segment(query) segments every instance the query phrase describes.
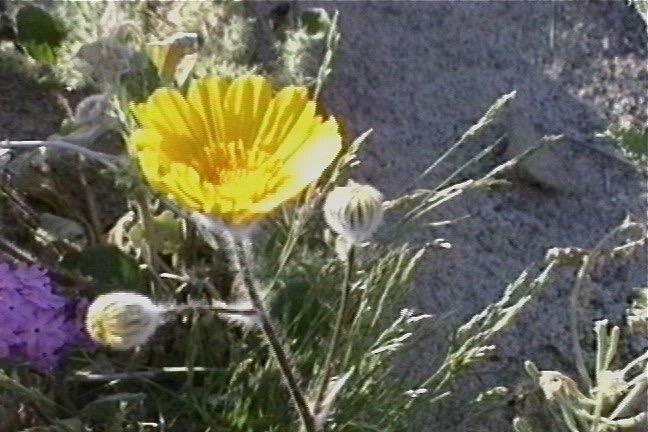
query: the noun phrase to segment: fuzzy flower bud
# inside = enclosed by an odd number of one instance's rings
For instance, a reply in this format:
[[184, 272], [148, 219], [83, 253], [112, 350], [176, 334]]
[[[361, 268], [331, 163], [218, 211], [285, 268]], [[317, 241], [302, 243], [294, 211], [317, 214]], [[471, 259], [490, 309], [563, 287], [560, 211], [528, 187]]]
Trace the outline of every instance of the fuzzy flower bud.
[[74, 121], [79, 124], [88, 124], [93, 122], [98, 119], [104, 114], [108, 107], [108, 100], [106, 96], [102, 94], [95, 94], [85, 98], [77, 105], [74, 117]]
[[383, 198], [381, 193], [370, 185], [361, 185], [349, 180], [348, 186], [337, 187], [330, 192], [325, 200], [324, 209], [325, 220], [331, 229], [352, 244], [359, 244], [369, 239], [377, 229], [382, 221], [384, 210], [382, 204]]
[[86, 322], [86, 327], [92, 339], [101, 344], [119, 350], [127, 350], [145, 344], [164, 321], [163, 317], [167, 309], [154, 303], [147, 297], [138, 294], [126, 292], [115, 292], [99, 296], [89, 307]]

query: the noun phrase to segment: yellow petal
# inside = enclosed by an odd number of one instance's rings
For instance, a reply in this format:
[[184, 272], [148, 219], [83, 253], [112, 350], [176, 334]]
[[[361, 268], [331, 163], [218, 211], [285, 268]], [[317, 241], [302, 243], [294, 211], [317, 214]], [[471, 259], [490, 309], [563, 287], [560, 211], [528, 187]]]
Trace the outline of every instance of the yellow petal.
[[267, 152], [274, 152], [285, 139], [286, 135], [291, 131], [295, 123], [301, 115], [308, 101], [308, 96], [306, 88], [296, 87], [286, 87], [277, 93], [269, 105], [256, 136], [255, 146], [260, 148]]
[[210, 77], [193, 81], [190, 86], [188, 93], [188, 101], [190, 105], [194, 107], [202, 119], [207, 133], [209, 143], [225, 143], [230, 141], [227, 131], [223, 109], [225, 96], [229, 83], [226, 79], [218, 77]]
[[255, 136], [272, 97], [272, 89], [268, 80], [260, 76], [245, 76], [236, 79], [231, 83], [227, 91], [225, 99], [225, 107], [231, 120], [235, 120], [227, 127], [232, 127], [234, 138], [242, 140], [246, 148], [251, 148]]
[[169, 172], [163, 179], [168, 192], [172, 195], [174, 199], [187, 208], [194, 211], [201, 211], [203, 206], [202, 203], [203, 200], [200, 176], [195, 169], [181, 163], [172, 163]]
[[176, 89], [162, 88], [155, 91], [144, 106], [138, 106], [135, 115], [141, 126], [147, 129], [154, 129], [163, 136], [175, 141], [177, 146], [183, 146], [185, 154], [188, 150], [198, 156], [206, 138], [206, 131], [201, 117], [193, 107], [189, 105], [182, 95]]
[[159, 151], [163, 138], [159, 133], [154, 130], [150, 129], [136, 129], [130, 136], [129, 142], [131, 149], [135, 152], [142, 151], [145, 149], [150, 149], [155, 151]]
[[279, 186], [271, 193], [251, 207], [250, 211], [256, 213], [266, 213], [277, 207], [282, 203], [293, 198], [311, 183], [319, 178], [327, 167], [334, 161], [341, 148], [341, 138], [338, 131], [338, 125], [333, 117], [326, 122], [320, 125], [298, 151], [293, 154], [281, 167], [277, 175], [282, 180]]
[[315, 116], [315, 111], [316, 107], [314, 102], [308, 102], [303, 109], [291, 128], [273, 153], [274, 158], [278, 160], [284, 160], [289, 158], [296, 152], [301, 150], [301, 147], [322, 124], [321, 118]]
[[138, 160], [140, 167], [144, 176], [150, 185], [161, 192], [168, 192], [164, 182], [164, 177], [169, 168], [169, 161], [164, 159], [164, 158], [160, 153], [150, 149], [146, 149], [138, 154]]
[[273, 90], [269, 81], [262, 76], [247, 76], [231, 81], [221, 78], [204, 78], [191, 83], [186, 100], [178, 91], [170, 89], [157, 89], [146, 103], [132, 106], [132, 111], [141, 128], [133, 132], [130, 138], [131, 151], [139, 157], [142, 172], [153, 189], [168, 196], [187, 209], [206, 213], [232, 224], [246, 224], [262, 216], [298, 194], [306, 187], [322, 175], [323, 171], [334, 161], [341, 148], [341, 140], [336, 121], [332, 118], [325, 122], [316, 113], [316, 103], [309, 100], [307, 88], [301, 87], [287, 87], [272, 97]]

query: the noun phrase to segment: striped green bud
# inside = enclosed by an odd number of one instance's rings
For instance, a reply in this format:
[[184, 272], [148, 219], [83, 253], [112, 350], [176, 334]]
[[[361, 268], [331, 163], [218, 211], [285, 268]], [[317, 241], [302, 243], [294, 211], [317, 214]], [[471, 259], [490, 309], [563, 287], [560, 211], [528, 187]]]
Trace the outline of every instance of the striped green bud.
[[382, 221], [384, 211], [382, 203], [383, 199], [382, 194], [371, 185], [361, 185], [350, 180], [347, 186], [334, 188], [328, 195], [324, 204], [324, 215], [328, 226], [350, 244], [358, 244], [368, 240], [377, 229]]

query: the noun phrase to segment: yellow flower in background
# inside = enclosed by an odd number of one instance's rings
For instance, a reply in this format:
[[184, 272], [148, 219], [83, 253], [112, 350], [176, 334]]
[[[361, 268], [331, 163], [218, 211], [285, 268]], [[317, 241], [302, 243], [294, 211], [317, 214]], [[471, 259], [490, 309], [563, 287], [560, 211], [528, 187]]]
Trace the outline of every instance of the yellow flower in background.
[[168, 196], [186, 209], [219, 219], [230, 225], [246, 225], [257, 220], [300, 193], [308, 185], [319, 178], [323, 172], [335, 159], [341, 148], [341, 138], [336, 120], [332, 117], [325, 121], [317, 115], [315, 102], [309, 100], [307, 89], [303, 87], [286, 87], [275, 94], [269, 81], [262, 76], [245, 76], [232, 81], [217, 77], [208, 77], [192, 82], [185, 97], [176, 89], [165, 88], [157, 89], [146, 102], [131, 107], [139, 126], [130, 136], [131, 149], [138, 158], [143, 174], [153, 189]]

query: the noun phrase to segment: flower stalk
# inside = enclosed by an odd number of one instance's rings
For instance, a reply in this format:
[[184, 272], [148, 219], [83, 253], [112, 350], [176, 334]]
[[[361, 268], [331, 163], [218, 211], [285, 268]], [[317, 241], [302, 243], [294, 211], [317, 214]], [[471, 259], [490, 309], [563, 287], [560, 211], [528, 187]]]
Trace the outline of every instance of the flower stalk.
[[336, 359], [340, 346], [340, 340], [348, 306], [351, 289], [351, 276], [355, 259], [355, 249], [354, 245], [350, 245], [345, 262], [345, 269], [342, 287], [342, 291], [334, 328], [327, 354], [323, 366], [322, 380], [316, 395], [314, 412], [317, 413], [321, 412], [323, 402], [336, 364]]
[[278, 365], [285, 382], [288, 387], [291, 398], [299, 414], [303, 429], [307, 432], [316, 432], [314, 418], [305, 396], [299, 385], [296, 374], [285, 349], [265, 307], [257, 288], [257, 284], [251, 270], [251, 258], [247, 238], [239, 234], [230, 232], [232, 242], [233, 258], [235, 266], [242, 276], [242, 281], [253, 307], [257, 310], [261, 329], [265, 338]]

